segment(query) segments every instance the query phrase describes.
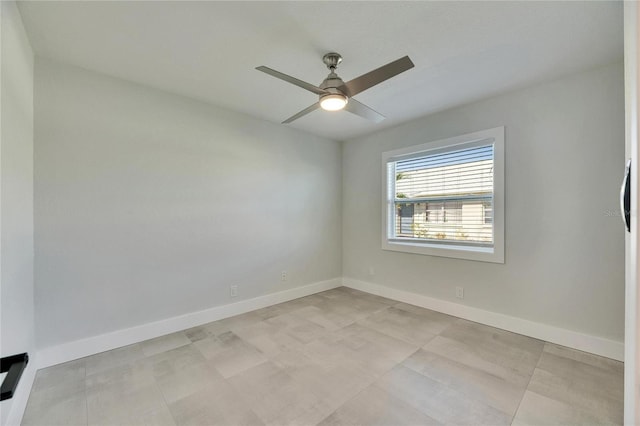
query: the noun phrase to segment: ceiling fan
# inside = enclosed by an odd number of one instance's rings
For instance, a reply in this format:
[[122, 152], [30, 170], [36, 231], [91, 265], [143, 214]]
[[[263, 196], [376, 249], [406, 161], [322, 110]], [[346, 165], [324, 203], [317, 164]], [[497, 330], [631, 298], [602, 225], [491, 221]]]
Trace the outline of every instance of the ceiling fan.
[[334, 52], [323, 55], [323, 61], [330, 72], [325, 80], [318, 86], [306, 82], [264, 66], [260, 66], [256, 68], [258, 70], [307, 90], [319, 96], [319, 101], [308, 107], [282, 122], [282, 124], [287, 124], [319, 108], [329, 111], [337, 111], [343, 109], [366, 119], [376, 122], [384, 120], [384, 116], [353, 98], [357, 94], [414, 67], [413, 63], [408, 56], [396, 60], [345, 83], [335, 72], [337, 67], [342, 61], [342, 56]]

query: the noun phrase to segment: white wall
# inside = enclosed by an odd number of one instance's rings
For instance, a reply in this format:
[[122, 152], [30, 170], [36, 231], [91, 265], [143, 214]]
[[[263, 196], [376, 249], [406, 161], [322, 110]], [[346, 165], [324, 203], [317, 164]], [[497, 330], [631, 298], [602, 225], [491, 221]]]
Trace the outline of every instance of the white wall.
[[[36, 62], [35, 93], [35, 247], [36, 317], [38, 346], [42, 348], [291, 288], [341, 276], [341, 147], [338, 143], [146, 87], [38, 58]], [[239, 298], [230, 299], [229, 285], [239, 285]], [[281, 270], [288, 270], [288, 280], [281, 281]]]
[[[0, 243], [0, 352], [2, 357], [29, 351], [33, 361], [34, 352], [34, 294], [33, 275], [34, 253], [33, 200], [33, 54], [17, 8], [14, 2], [2, 1], [0, 5], [1, 60], [0, 157]], [[18, 423], [33, 379], [35, 362], [30, 362], [25, 371], [13, 398], [0, 403], [1, 424]]]
[[[624, 166], [624, 109], [622, 64], [614, 64], [552, 82], [518, 91], [425, 117], [397, 127], [345, 142], [343, 149], [343, 276], [524, 319], [621, 342], [624, 334], [624, 243], [623, 226], [619, 216], [619, 189]], [[504, 125], [506, 129], [506, 252], [504, 265], [385, 251], [381, 250], [381, 152]], [[464, 301], [455, 299], [455, 286], [464, 286]]]

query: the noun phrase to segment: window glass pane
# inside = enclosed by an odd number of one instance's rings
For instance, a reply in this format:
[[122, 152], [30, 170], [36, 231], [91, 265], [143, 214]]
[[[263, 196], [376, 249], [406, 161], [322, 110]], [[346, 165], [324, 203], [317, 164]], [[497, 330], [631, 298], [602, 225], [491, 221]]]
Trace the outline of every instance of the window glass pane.
[[395, 178], [390, 177], [389, 182], [394, 182], [395, 238], [405, 238], [438, 241], [443, 242], [447, 241], [486, 245], [493, 243], [493, 145], [459, 149], [393, 162]]
[[484, 208], [487, 203], [482, 200], [464, 200], [462, 201], [452, 201], [433, 203], [396, 203], [396, 237], [443, 240], [489, 243], [493, 242], [493, 235], [491, 211]]

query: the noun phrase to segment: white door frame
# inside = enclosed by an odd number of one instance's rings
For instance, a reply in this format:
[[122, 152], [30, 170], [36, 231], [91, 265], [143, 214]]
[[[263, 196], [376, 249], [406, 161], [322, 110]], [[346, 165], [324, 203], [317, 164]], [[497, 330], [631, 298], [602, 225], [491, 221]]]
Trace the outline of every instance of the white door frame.
[[[640, 192], [640, 141], [638, 137], [638, 115], [639, 87], [638, 83], [640, 79], [638, 63], [639, 8], [636, 1], [624, 1], [625, 102], [625, 156], [632, 159], [631, 178], [631, 233], [625, 232], [625, 351], [624, 418], [624, 425], [640, 425], [640, 340], [638, 334], [640, 330], [640, 293], [638, 283], [640, 276], [640, 263], [638, 253], [640, 234], [638, 230], [638, 203]], [[621, 172], [624, 166], [620, 164]]]

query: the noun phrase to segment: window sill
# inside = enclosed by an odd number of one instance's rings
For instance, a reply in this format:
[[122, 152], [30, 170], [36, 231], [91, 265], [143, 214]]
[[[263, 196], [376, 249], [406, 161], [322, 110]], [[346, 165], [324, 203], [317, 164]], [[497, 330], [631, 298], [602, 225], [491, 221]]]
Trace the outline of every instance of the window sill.
[[475, 247], [456, 245], [451, 244], [445, 245], [438, 244], [392, 241], [383, 238], [382, 245], [382, 249], [384, 250], [424, 255], [452, 258], [476, 261], [504, 264], [504, 251], [494, 247]]

